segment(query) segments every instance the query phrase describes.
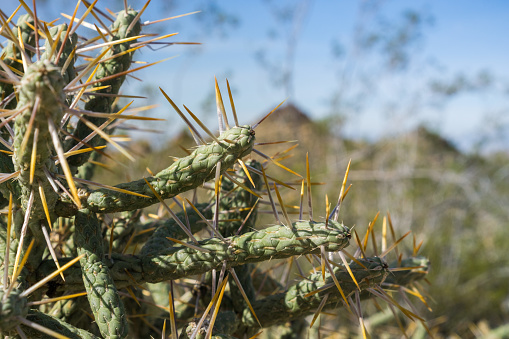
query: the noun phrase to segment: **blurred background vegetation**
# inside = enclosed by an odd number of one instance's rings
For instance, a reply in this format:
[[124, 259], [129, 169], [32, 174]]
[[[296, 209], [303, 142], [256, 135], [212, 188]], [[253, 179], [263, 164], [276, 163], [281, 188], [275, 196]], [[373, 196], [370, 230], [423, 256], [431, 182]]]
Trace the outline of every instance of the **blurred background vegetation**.
[[[313, 10], [321, 1], [265, 1], [255, 2], [268, 16], [259, 17], [261, 44], [254, 43], [249, 62], [263, 78], [240, 79], [241, 70], [230, 68], [211, 69], [209, 73], [229, 77], [236, 96], [237, 110], [249, 111], [239, 118], [245, 123], [255, 123], [265, 114], [272, 101], [259, 96], [250, 99], [263, 103], [252, 107], [244, 98], [250, 95], [246, 80], [276, 93], [280, 101], [289, 96], [288, 102], [257, 129], [257, 141], [262, 142], [298, 139], [298, 145], [282, 163], [304, 175], [306, 152], [310, 154], [312, 179], [327, 184], [314, 187], [315, 215], [325, 215], [325, 194], [332, 202], [336, 199], [348, 161], [352, 160], [349, 182], [353, 185], [342, 208], [342, 218], [346, 225], [355, 225], [361, 235], [379, 210], [384, 215], [388, 210], [400, 235], [410, 229], [418, 242], [425, 241], [419, 253], [430, 258], [432, 267], [426, 288], [431, 312], [423, 310], [429, 326], [439, 337], [476, 338], [509, 337], [509, 245], [508, 219], [509, 215], [509, 165], [507, 119], [507, 81], [497, 65], [479, 63], [477, 68], [452, 69], [422, 52], [437, 23], [432, 7], [425, 0], [414, 4], [398, 1], [374, 1], [345, 2], [348, 9], [354, 8], [352, 29], [349, 33], [335, 32], [329, 42], [328, 68], [333, 77], [333, 85], [319, 81], [307, 84], [303, 91], [322, 90], [320, 114], [302, 93], [301, 72], [312, 72], [316, 80], [331, 74], [316, 74], [314, 61], [302, 62], [299, 55], [305, 28]], [[189, 70], [211, 53], [234, 54], [235, 45], [224, 48], [237, 30], [248, 20], [249, 12], [231, 1], [196, 1], [191, 5], [185, 1], [154, 1], [151, 5], [158, 13], [154, 19], [198, 9], [203, 11], [187, 21], [172, 21], [172, 25], [190, 41], [221, 41], [219, 51], [188, 47], [182, 50], [183, 60], [171, 76], [161, 76], [158, 66], [154, 67], [153, 81], [136, 84], [134, 80], [126, 93], [140, 92], [150, 97], [150, 102], [161, 102], [163, 107], [146, 114], [152, 116], [168, 116], [169, 105], [162, 102], [156, 87], [170, 88], [179, 105], [185, 104], [196, 110], [209, 126], [216, 126], [213, 87], [208, 74], [198, 78]], [[106, 161], [110, 168], [94, 178], [100, 182], [114, 183], [145, 175], [147, 165], [154, 172], [166, 167], [171, 156], [183, 156], [186, 148], [193, 147], [192, 138], [175, 122], [176, 114], [165, 124], [140, 126], [177, 133], [130, 133], [137, 142], [131, 144], [132, 151], [140, 157], [138, 162], [121, 167]], [[401, 335], [395, 322], [384, 322], [374, 315], [367, 323], [373, 337], [395, 337]], [[267, 155], [285, 151], [291, 144], [262, 146]], [[473, 103], [468, 114], [453, 111], [459, 97], [467, 105]], [[296, 179], [273, 167], [270, 173], [279, 178]], [[289, 204], [296, 204], [295, 194], [288, 191], [283, 198]], [[47, 12], [56, 1], [45, 0], [40, 2]], [[407, 332], [409, 337], [425, 336], [424, 331]], [[463, 128], [472, 116], [476, 119], [473, 128]], [[337, 29], [333, 21], [322, 24], [331, 31]], [[193, 82], [207, 82], [207, 93]], [[141, 127], [125, 125], [126, 134]], [[111, 8], [122, 7], [122, 1], [112, 2]], [[141, 1], [129, 1], [136, 8], [143, 6]], [[501, 4], [501, 11], [507, 11], [508, 7]], [[374, 227], [381, 229], [381, 220]]]

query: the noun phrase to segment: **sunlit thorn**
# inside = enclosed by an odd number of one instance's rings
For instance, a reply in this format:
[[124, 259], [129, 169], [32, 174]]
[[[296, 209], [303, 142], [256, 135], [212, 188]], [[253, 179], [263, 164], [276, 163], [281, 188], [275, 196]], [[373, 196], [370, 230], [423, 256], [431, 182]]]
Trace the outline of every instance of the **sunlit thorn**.
[[[64, 63], [64, 64], [61, 69], [61, 75], [64, 75], [67, 71], [67, 69], [71, 63], [75, 58], [76, 48], [75, 46], [69, 55]], [[97, 1], [99, 0], [95, 0]]]
[[255, 209], [260, 199], [257, 199], [253, 205], [253, 207], [252, 207], [243, 221], [240, 226], [236, 233], [236, 235], [239, 235], [247, 221], [248, 220]]
[[384, 253], [387, 247], [387, 219], [384, 215], [382, 227], [382, 247], [381, 251]]
[[177, 243], [181, 245], [204, 253], [210, 253], [210, 250], [205, 249], [198, 246], [196, 246], [192, 244], [186, 243], [180, 240], [173, 238], [169, 237], [165, 237], [168, 239], [173, 242]]
[[232, 110], [233, 115], [235, 123], [235, 126], [239, 126], [238, 118], [237, 115], [236, 111], [232, 94], [228, 80], [227, 78], [226, 81], [229, 97], [230, 103]]
[[359, 290], [359, 291], [361, 290], [359, 285], [348, 263], [344, 254], [340, 251], [339, 250], [339, 254], [342, 261], [344, 265], [355, 284]]
[[258, 122], [253, 125], [252, 127], [253, 131], [259, 125], [266, 119], [282, 105], [286, 100], [286, 99], [283, 101], [271, 111], [266, 115]]
[[[290, 189], [295, 190], [295, 188], [277, 179], [270, 176], [266, 175], [267, 179], [273, 180], [275, 182], [280, 185]], [[247, 164], [245, 164], [246, 168], [252, 172], [253, 172], [259, 175], [262, 175], [262, 171]]]
[[322, 276], [323, 281], [325, 282], [325, 262], [326, 258], [324, 248], [323, 246], [320, 246], [320, 251], [321, 249], [322, 255], [320, 257], [320, 265]]
[[[77, 50], [77, 53], [80, 54], [96, 49], [106, 47], [108, 47], [122, 43], [131, 41], [135, 40], [139, 38], [146, 37], [146, 35], [139, 35], [137, 36], [129, 37], [121, 39], [110, 41], [104, 43], [98, 44], [92, 46], [86, 47], [81, 48]], [[120, 55], [114, 55], [118, 57]], [[101, 60], [102, 63], [105, 60]], [[113, 56], [108, 59], [115, 57]]]
[[325, 265], [327, 268], [334, 282], [334, 283], [339, 291], [348, 309], [350, 309], [350, 307], [346, 297], [338, 281], [333, 269], [327, 259], [324, 247], [322, 245], [321, 248], [321, 255], [324, 259]]
[[313, 221], [313, 211], [312, 204], [311, 185], [310, 175], [309, 160], [309, 154], [307, 151], [306, 156], [306, 179], [307, 187], [308, 201], [308, 205], [309, 217], [310, 221]]
[[58, 64], [60, 57], [62, 54], [65, 46], [68, 40], [69, 35], [71, 30], [72, 30], [74, 22], [74, 18], [75, 18], [79, 7], [81, 3], [81, 0], [78, 0], [75, 9], [73, 13], [72, 18], [69, 24], [69, 26], [64, 37], [64, 39], [61, 44], [59, 51], [56, 56], [54, 63]]
[[36, 330], [46, 334], [54, 338], [61, 339], [68, 339], [70, 338], [39, 324], [31, 321], [23, 317], [17, 315], [16, 320], [23, 324]]
[[339, 213], [341, 205], [343, 200], [346, 195], [345, 188], [351, 164], [351, 159], [350, 159], [346, 169], [345, 174], [341, 188], [336, 207], [334, 209], [334, 215], [333, 220], [336, 221], [338, 220]]
[[380, 213], [379, 211], [378, 211], [372, 222], [370, 222], [364, 238], [363, 241], [363, 250], [366, 251], [367, 246], [369, 238], [370, 233], [374, 231], [373, 230], [374, 224], [375, 224]]
[[34, 179], [37, 156], [37, 149], [39, 132], [39, 128], [37, 126], [34, 131], [33, 142], [31, 155], [30, 168], [29, 181], [30, 185], [32, 185]]
[[368, 269], [363, 263], [358, 260], [352, 255], [349, 253], [344, 249], [342, 249], [340, 253], [341, 253], [345, 255], [350, 259], [356, 263], [358, 265], [363, 268], [367, 270]]
[[[228, 275], [222, 282], [219, 287], [216, 291], [213, 297], [196, 326], [196, 328], [193, 332], [190, 338], [190, 339], [194, 339], [198, 333], [198, 332], [206, 318], [211, 309], [216, 303], [220, 296], [222, 290], [224, 293], [224, 289], [228, 280]], [[216, 308], [218, 308], [218, 305], [216, 305]]]
[[254, 149], [253, 148], [253, 152], [257, 154], [270, 161], [277, 166], [301, 178], [303, 177], [299, 174], [283, 165], [279, 162], [275, 160], [269, 156], [258, 150]]
[[[155, 44], [157, 42], [156, 41], [160, 40], [180, 34], [178, 32], [176, 33], [172, 33], [160, 36], [156, 36], [156, 37], [145, 41], [135, 42], [137, 43], [132, 43], [131, 46], [133, 48], [147, 46], [151, 47], [150, 46], [151, 44]], [[174, 43], [170, 43], [160, 42], [160, 44], [172, 44]]]
[[413, 257], [417, 256], [420, 249], [423, 244], [423, 241], [425, 240], [421, 240], [419, 244], [416, 245], [415, 243], [416, 243], [415, 235], [414, 236], [413, 256], [415, 256]]
[[412, 232], [410, 231], [409, 231], [406, 233], [400, 238], [396, 241], [390, 246], [378, 257], [383, 258], [387, 255], [387, 254], [395, 248], [396, 248], [399, 243], [407, 236]]
[[126, 149], [116, 142], [100, 128], [83, 117], [79, 117], [79, 118], [85, 125], [98, 134], [104, 139], [108, 142], [110, 143], [120, 152], [127, 158], [133, 162], [137, 161], [136, 160]]
[[[76, 85], [75, 84], [81, 80], [81, 78], [87, 74], [90, 74], [90, 70], [92, 70], [92, 68], [95, 68], [93, 74], [97, 71], [99, 62], [109, 50], [106, 49], [100, 53], [94, 60], [89, 63], [85, 69], [84, 69], [73, 79], [64, 87], [64, 91], [70, 92], [69, 91], [73, 92], [75, 90], [71, 90], [69, 89]], [[91, 75], [90, 75], [89, 79], [84, 83], [89, 84], [91, 80], [93, 75]], [[72, 104], [70, 107], [74, 107]]]
[[65, 175], [66, 180], [73, 198], [76, 203], [78, 208], [81, 209], [81, 202], [77, 192], [76, 186], [74, 182], [70, 168], [67, 161], [65, 157], [63, 148], [59, 139], [57, 130], [52, 118], [48, 116], [47, 119], [48, 125], [48, 129], [50, 133], [54, 147], [57, 153], [58, 158], [60, 162], [61, 167]]
[[376, 238], [376, 232], [372, 231], [371, 234], [372, 241], [373, 245], [373, 251], [375, 256], [378, 256], [378, 248]]
[[[34, 198], [34, 194], [33, 189], [30, 193], [29, 199], [25, 212], [23, 224], [22, 223], [21, 235], [20, 235], [18, 247], [15, 259], [14, 270], [13, 268], [14, 275], [18, 271], [17, 268], [20, 259], [21, 253], [26, 235], [27, 233], [28, 225], [30, 218], [31, 211], [33, 204]], [[13, 277], [13, 281], [11, 285], [11, 287], [14, 283], [15, 279]], [[27, 256], [26, 254], [25, 252], [25, 256]]]
[[134, 293], [131, 287], [129, 286], [127, 286], [126, 289], [127, 290], [129, 295], [130, 295], [132, 299], [134, 299], [136, 303], [137, 303], [140, 308], [141, 306], [141, 305], [138, 299]]
[[356, 302], [358, 311], [359, 322], [360, 322], [362, 333], [364, 339], [371, 338], [369, 334], [366, 329], [365, 323], [364, 322], [364, 318], [362, 314], [362, 311], [360, 301], [360, 293], [357, 291], [355, 291]]
[[12, 217], [13, 199], [12, 192], [10, 192], [8, 210], [7, 222], [6, 239], [5, 243], [6, 247], [6, 251], [4, 259], [4, 270], [3, 283], [4, 289], [7, 289], [9, 282], [8, 277], [8, 273], [10, 253], [11, 236], [10, 236], [12, 225]]
[[46, 198], [43, 187], [42, 186], [40, 182], [38, 182], [38, 185], [39, 193], [43, 207], [46, 218], [47, 221], [50, 228], [51, 229], [52, 222], [51, 221], [48, 207]]
[[[60, 25], [57, 30], [57, 33], [55, 39], [56, 40], [47, 40], [51, 42], [50, 43], [51, 48], [48, 55], [48, 59], [52, 60], [54, 53], [55, 55], [56, 49], [57, 47], [61, 37], [61, 32], [63, 31], [64, 27], [63, 25]], [[50, 38], [51, 39], [51, 34], [47, 34]], [[48, 29], [48, 33], [50, 33], [49, 31]]]
[[154, 188], [148, 181], [145, 177], [144, 179], [147, 185], [155, 196], [169, 213], [174, 220], [189, 237], [194, 242], [197, 244], [199, 243], [193, 235], [176, 215], [164, 201]]
[[242, 295], [251, 312], [260, 326], [261, 328], [262, 326], [251, 304], [247, 295], [244, 290], [238, 277], [233, 267], [229, 269], [229, 271], [234, 279], [238, 288]]
[[215, 81], [215, 94], [216, 100], [217, 114], [219, 123], [219, 127], [220, 133], [223, 133], [225, 126], [223, 126], [223, 121], [226, 126], [226, 130], [230, 128], [228, 122], [228, 121], [221, 94], [216, 77], [214, 77]]
[[200, 127], [216, 142], [219, 144], [222, 143], [215, 136], [197, 116], [188, 108], [184, 105], [183, 106], [186, 110]]
[[113, 241], [114, 235], [114, 225], [112, 221], [110, 228], [110, 236], [109, 243], [108, 256], [111, 261], [112, 259]]
[[294, 227], [289, 217], [287, 212], [280, 194], [276, 184], [274, 182], [273, 185], [275, 191], [284, 216], [287, 222], [287, 225], [285, 225], [289, 228], [294, 229]]
[[31, 63], [31, 61], [27, 54], [26, 54], [24, 42], [23, 43], [21, 29], [18, 25], [18, 36], [20, 49], [20, 53], [22, 60], [23, 66], [25, 73], [28, 69], [28, 67]]
[[[41, 225], [41, 228], [44, 235], [44, 237], [46, 241], [48, 249], [54, 262], [58, 269], [61, 269], [60, 265], [57, 258], [56, 254], [52, 246], [48, 231], [44, 225]], [[64, 282], [65, 282], [65, 278], [62, 271], [61, 270], [60, 275], [61, 277]]]
[[[176, 320], [175, 309], [174, 296], [173, 298], [174, 292], [174, 286], [173, 281], [170, 281], [169, 302], [170, 325], [171, 329], [172, 337], [172, 339], [177, 339], [178, 337], [177, 327]], [[165, 327], [166, 321], [163, 327], [163, 336], [164, 338], [165, 331]]]
[[142, 22], [142, 26], [146, 26], [170, 20], [187, 16], [191, 15], [202, 12], [200, 11], [193, 11], [195, 12], [190, 12], [188, 13], [175, 16], [157, 20], [153, 21], [147, 21], [143, 23]]
[[37, 283], [33, 285], [29, 288], [23, 291], [20, 295], [22, 297], [28, 296], [29, 295], [39, 288], [43, 286], [49, 281], [51, 280], [65, 270], [73, 265], [82, 258], [85, 254], [83, 254], [73, 259], [63, 266], [60, 269], [56, 270]]
[[358, 249], [354, 255], [354, 257], [356, 257], [358, 256], [357, 251], [361, 254], [363, 258], [367, 258], [367, 257], [364, 250], [363, 249], [362, 243], [358, 234], [355, 229], [354, 231], [355, 239], [358, 246]]
[[19, 153], [23, 154], [25, 150], [28, 143], [29, 138], [32, 132], [33, 127], [35, 119], [35, 117], [39, 108], [40, 103], [40, 99], [41, 100], [39, 95], [37, 95], [35, 99], [35, 100], [31, 115], [28, 123], [26, 129], [20, 148]]
[[[68, 84], [64, 89], [64, 90], [69, 91], [74, 91], [83, 87], [87, 87], [91, 85], [120, 77], [125, 76], [129, 74], [155, 65], [171, 59], [175, 57], [169, 57], [146, 65], [113, 74], [109, 76], [104, 77], [100, 79], [97, 79], [93, 81], [72, 87]], [[107, 53], [108, 50], [103, 51]]]
[[187, 118], [182, 112], [169, 97], [162, 88], [159, 87], [160, 90], [165, 97], [166, 99], [171, 105], [174, 109], [184, 121], [192, 132], [193, 136], [194, 136], [198, 137], [199, 141], [200, 142], [197, 142], [198, 145], [206, 143], [204, 139], [202, 138], [200, 134]]
[[327, 193], [325, 197], [326, 203], [326, 211], [325, 215], [327, 216], [325, 222], [325, 227], [327, 230], [328, 226], [329, 216], [330, 209], [330, 205]]
[[272, 210], [276, 220], [277, 220], [278, 224], [282, 224], [279, 218], [275, 203], [274, 202], [272, 196], [270, 192], [270, 187], [268, 183], [267, 176], [265, 175], [265, 171], [263, 167], [262, 168], [262, 176], [264, 180], [265, 185], [267, 190], [267, 194], [269, 198], [271, 204]]
[[[111, 31], [109, 29], [95, 13], [96, 10], [98, 10], [94, 8], [91, 13], [94, 17], [99, 23], [102, 27], [102, 30], [110, 36], [113, 37], [113, 35]], [[91, 6], [90, 5], [87, 1], [83, 1], [83, 2], [87, 8]], [[97, 31], [99, 32], [99, 28]]]
[[[34, 29], [35, 35], [35, 39], [36, 55], [38, 62], [40, 59], [39, 38], [38, 33], [38, 29]], [[33, 18], [34, 20], [34, 26], [37, 27], [38, 27], [38, 21], [36, 4], [36, 0], [33, 0], [33, 4], [34, 14]]]
[[203, 215], [189, 199], [185, 198], [188, 203], [199, 216], [214, 233], [219, 238], [224, 242], [226, 243], [226, 239], [221, 235], [219, 231], [215, 228], [213, 226]]
[[[22, 270], [26, 262], [27, 261], [32, 249], [36, 239], [32, 239], [23, 257], [19, 266], [18, 268], [16, 262], [15, 265], [13, 269], [13, 275], [11, 283], [8, 288], [5, 294], [4, 295], [4, 301], [8, 295], [9, 295], [16, 284], [16, 281]], [[19, 244], [18, 246], [18, 252], [20, 251]]]
[[248, 187], [239, 181], [234, 178], [229, 174], [226, 171], [224, 174], [225, 178], [226, 177], [234, 183], [243, 189], [260, 199], [263, 199], [260, 195], [256, 193]]
[[[392, 239], [395, 243], [396, 240], [396, 237], [394, 229], [392, 222], [391, 216], [389, 212], [387, 212], [387, 218], [390, 232], [391, 232]], [[396, 245], [395, 249], [395, 253], [398, 258], [399, 256], [399, 251]]]
[[244, 162], [240, 159], [238, 159], [238, 161], [242, 168], [244, 172], [248, 178], [254, 189], [256, 188], [256, 187], [252, 178]]
[[405, 308], [398, 303], [395, 299], [385, 292], [382, 288], [378, 287], [372, 287], [374, 288], [369, 288], [366, 290], [390, 304], [397, 307], [398, 309], [410, 319], [413, 320], [417, 319], [421, 321], [424, 321], [424, 319], [416, 314]]
[[[139, 19], [144, 12], [151, 1], [152, 0], [148, 0], [137, 14], [128, 27], [126, 31], [126, 34], [128, 34], [132, 29], [137, 22], [138, 24]], [[126, 9], [126, 14], [127, 12], [127, 7]]]
[[84, 14], [82, 16], [77, 23], [73, 28], [69, 35], [72, 35], [76, 31], [78, 27], [80, 27], [83, 22], [88, 15], [93, 9], [98, 0], [96, 0], [89, 6], [85, 6], [88, 7]]
[[312, 328], [316, 320], [320, 314], [326, 303], [330, 294], [328, 292], [321, 301], [316, 311], [310, 324], [309, 328]]
[[68, 295], [64, 295], [59, 297], [45, 299], [37, 301], [28, 302], [27, 304], [30, 308], [30, 306], [44, 305], [42, 304], [53, 303], [59, 301], [71, 299], [87, 295], [87, 292], [80, 292], [82, 293], [77, 293]]

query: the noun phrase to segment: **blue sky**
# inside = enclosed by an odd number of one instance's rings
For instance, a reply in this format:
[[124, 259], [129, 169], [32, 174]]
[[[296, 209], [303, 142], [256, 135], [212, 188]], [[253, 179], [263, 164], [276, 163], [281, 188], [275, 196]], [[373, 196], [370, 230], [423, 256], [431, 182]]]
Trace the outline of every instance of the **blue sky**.
[[[151, 26], [148, 31], [159, 30], [166, 33], [180, 31], [174, 41], [200, 41], [202, 46], [174, 46], [155, 51], [146, 50], [136, 56], [138, 60], [153, 61], [171, 56], [179, 56], [138, 74], [145, 82], [141, 85], [131, 78], [125, 93], [142, 92], [142, 87], [163, 88], [178, 105], [184, 104], [216, 128], [215, 109], [206, 103], [212, 92], [215, 75], [226, 95], [224, 78], [228, 77], [234, 90], [236, 107], [241, 122], [250, 123], [285, 99], [287, 94], [282, 86], [273, 86], [273, 72], [262, 67], [255, 57], [262, 49], [268, 60], [282, 70], [286, 65], [288, 28], [297, 27], [293, 63], [292, 94], [289, 99], [314, 118], [321, 119], [334, 114], [341, 114], [347, 119], [339, 132], [350, 137], [379, 137], [409, 129], [422, 123], [444, 134], [462, 148], [467, 149], [480, 142], [484, 136], [492, 138], [491, 147], [507, 147], [506, 132], [508, 124], [508, 73], [509, 37], [506, 33], [509, 29], [509, 3], [505, 1], [405, 1], [401, 0], [373, 1], [230, 1], [176, 1], [171, 8], [165, 2], [153, 0], [141, 21], [152, 20], [202, 9], [203, 13]], [[413, 10], [424, 18], [418, 38], [405, 49], [410, 61], [404, 71], [385, 67], [381, 47], [360, 51], [356, 48], [355, 32], [361, 30], [387, 34], [403, 23], [403, 12]], [[474, 79], [481, 71], [489, 71], [493, 84], [485, 90], [468, 90], [446, 100], [429, 90], [429, 83], [435, 79], [450, 81], [461, 74], [467, 79]], [[307, 4], [299, 25], [278, 26], [273, 11], [290, 4]], [[150, 101], [162, 105], [150, 115], [167, 118], [168, 122], [151, 127], [173, 132], [182, 125], [174, 122], [179, 118], [156, 91]], [[39, 14], [45, 20], [52, 19], [60, 13], [49, 13], [55, 9], [70, 14], [73, 9], [63, 1], [40, 1]], [[215, 18], [212, 4], [218, 4], [221, 13], [238, 21], [237, 25], [205, 26], [201, 20]], [[122, 1], [100, 1], [99, 8], [122, 9]], [[339, 58], [332, 56], [333, 44], [340, 46], [341, 54]], [[14, 4], [1, 5], [7, 14], [14, 9]], [[339, 94], [342, 98], [332, 107], [331, 99]], [[376, 5], [371, 10], [361, 7], [361, 3]], [[133, 7], [140, 8], [143, 2], [135, 0]], [[496, 127], [503, 136], [495, 138]]]

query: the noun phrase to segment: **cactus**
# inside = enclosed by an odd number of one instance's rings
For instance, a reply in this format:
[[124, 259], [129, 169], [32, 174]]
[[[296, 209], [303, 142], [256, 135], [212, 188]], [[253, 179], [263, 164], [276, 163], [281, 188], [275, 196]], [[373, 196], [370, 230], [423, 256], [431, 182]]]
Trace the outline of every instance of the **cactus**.
[[[356, 314], [365, 335], [360, 300], [377, 298], [414, 320], [421, 320], [412, 304], [407, 309], [385, 292], [386, 288], [405, 290], [410, 285], [417, 296], [416, 282], [426, 276], [429, 263], [422, 257], [399, 258], [389, 265], [384, 259], [390, 248], [380, 255], [370, 257], [366, 254], [371, 225], [356, 254], [351, 256], [346, 250], [352, 240], [352, 229], [337, 221], [339, 209], [345, 196], [346, 175], [335, 211], [319, 221], [310, 214], [304, 219], [302, 208], [298, 220], [291, 221], [279, 191], [291, 185], [265, 175], [272, 162], [284, 167], [275, 159], [264, 164], [254, 159], [256, 125], [241, 125], [229, 126], [217, 84], [218, 111], [223, 112], [219, 137], [212, 135], [208, 142], [192, 127], [198, 146], [188, 155], [178, 159], [159, 173], [115, 186], [102, 185], [94, 190], [87, 186], [94, 172], [102, 146], [110, 142], [130, 158], [128, 152], [109, 137], [111, 122], [118, 118], [129, 119], [138, 117], [122, 115], [115, 100], [132, 63], [134, 51], [151, 43], [143, 35], [139, 12], [129, 8], [119, 12], [110, 28], [93, 39], [79, 40], [76, 23], [53, 26], [36, 18], [31, 10], [23, 4], [28, 13], [20, 16], [15, 26], [2, 16], [2, 31], [9, 40], [1, 56], [1, 163], [0, 201], [5, 212], [0, 219], [0, 267], [2, 274], [0, 293], [0, 334], [5, 337], [112, 338], [170, 336], [174, 338], [243, 338], [256, 335], [264, 328], [284, 328], [285, 337], [299, 338], [308, 326], [298, 321], [314, 314], [313, 323], [322, 310], [347, 309]], [[270, 267], [287, 262], [300, 270], [299, 279], [292, 285], [278, 280]], [[257, 216], [262, 200], [268, 202], [275, 213], [275, 225], [259, 225]], [[183, 193], [201, 188], [212, 188], [213, 195], [194, 203], [183, 198]], [[103, 39], [107, 41], [95, 58], [82, 58], [82, 52]], [[161, 213], [156, 219], [144, 209], [160, 203], [170, 216]], [[96, 18], [103, 13], [84, 1]], [[180, 211], [175, 213], [167, 203], [169, 198]], [[163, 91], [170, 103], [183, 118], [182, 113]], [[286, 217], [280, 220], [278, 209]], [[308, 195], [311, 186], [308, 173]]]

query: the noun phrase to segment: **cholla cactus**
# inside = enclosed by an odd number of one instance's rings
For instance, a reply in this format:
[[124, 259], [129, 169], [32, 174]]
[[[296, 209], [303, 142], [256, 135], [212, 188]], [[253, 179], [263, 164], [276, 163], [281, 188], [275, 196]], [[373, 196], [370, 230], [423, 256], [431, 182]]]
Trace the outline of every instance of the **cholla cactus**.
[[[221, 134], [216, 137], [203, 126], [213, 141], [207, 142], [191, 124], [198, 145], [188, 156], [178, 159], [158, 174], [112, 187], [90, 182], [105, 143], [111, 144], [128, 157], [133, 157], [109, 137], [114, 119], [142, 119], [134, 115], [123, 115], [116, 102], [122, 82], [131, 69], [133, 53], [154, 40], [143, 35], [139, 12], [128, 8], [118, 13], [108, 29], [99, 18], [111, 18], [83, 0], [87, 8], [83, 17], [68, 25], [43, 22], [20, 0], [28, 14], [20, 15], [16, 25], [6, 15], [0, 15], [2, 35], [8, 39], [0, 61], [1, 120], [0, 189], [4, 214], [0, 220], [0, 254], [2, 274], [0, 293], [0, 332], [5, 337], [110, 338], [165, 336], [188, 338], [246, 338], [257, 334], [265, 327], [281, 325], [297, 339], [306, 327], [296, 320], [315, 314], [314, 321], [321, 311], [346, 307], [356, 315], [366, 336], [360, 300], [377, 297], [398, 308], [411, 319], [421, 319], [414, 312], [398, 304], [383, 288], [410, 285], [427, 275], [427, 259], [412, 257], [388, 265], [384, 257], [399, 241], [378, 256], [366, 256], [370, 227], [356, 254], [350, 255], [345, 249], [352, 239], [352, 229], [338, 222], [339, 207], [346, 193], [343, 183], [337, 207], [319, 222], [303, 215], [303, 208], [297, 221], [291, 221], [279, 192], [288, 184], [265, 175], [266, 166], [273, 163], [283, 167], [275, 158], [264, 164], [249, 158], [255, 146], [255, 126], [241, 125], [229, 126], [217, 84], [218, 111], [223, 112]], [[269, 273], [271, 269], [254, 265], [261, 262], [274, 263], [275, 259], [290, 259], [300, 271], [301, 279], [290, 287]], [[276, 226], [255, 225], [261, 197], [275, 210]], [[96, 38], [78, 39], [77, 29], [90, 12], [99, 22]], [[181, 198], [180, 194], [201, 187], [212, 188], [213, 198], [200, 203]], [[160, 203], [170, 216], [153, 218], [142, 209]], [[297, 262], [298, 257], [308, 261], [315, 271], [308, 276]], [[99, 50], [97, 57], [84, 57], [84, 53]], [[163, 92], [172, 106], [188, 122], [170, 98]], [[174, 206], [167, 206], [166, 199], [172, 199]], [[311, 186], [308, 173], [308, 194]]]

